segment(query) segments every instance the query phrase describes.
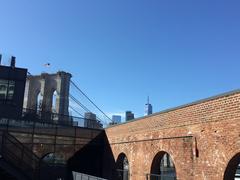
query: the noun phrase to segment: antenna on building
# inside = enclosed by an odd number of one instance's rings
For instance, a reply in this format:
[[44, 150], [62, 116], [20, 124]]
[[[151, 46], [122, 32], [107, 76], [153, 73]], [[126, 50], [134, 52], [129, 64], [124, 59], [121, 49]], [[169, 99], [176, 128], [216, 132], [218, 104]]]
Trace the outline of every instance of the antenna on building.
[[145, 116], [148, 115], [152, 114], [152, 104], [151, 106], [149, 99], [149, 95], [147, 98], [147, 103], [145, 105], [145, 113], [144, 114]]

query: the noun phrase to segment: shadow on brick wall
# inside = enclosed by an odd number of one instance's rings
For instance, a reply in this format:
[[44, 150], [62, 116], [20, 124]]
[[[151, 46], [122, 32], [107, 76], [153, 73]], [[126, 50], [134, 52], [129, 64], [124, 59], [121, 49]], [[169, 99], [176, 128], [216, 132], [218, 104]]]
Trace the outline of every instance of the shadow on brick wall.
[[105, 178], [109, 180], [113, 179], [113, 175], [112, 175], [115, 170], [115, 162], [112, 151], [109, 144], [105, 131], [102, 131], [100, 134], [93, 139], [86, 145], [83, 147], [78, 151], [68, 160], [67, 165], [67, 178], [68, 180], [72, 180], [72, 171], [73, 171], [90, 175]]

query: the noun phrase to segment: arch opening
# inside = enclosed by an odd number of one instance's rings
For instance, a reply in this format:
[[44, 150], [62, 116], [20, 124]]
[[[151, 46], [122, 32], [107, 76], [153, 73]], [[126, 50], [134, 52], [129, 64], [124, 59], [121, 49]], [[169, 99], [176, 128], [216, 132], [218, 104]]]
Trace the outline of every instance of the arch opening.
[[52, 113], [57, 113], [57, 104], [58, 94], [56, 90], [53, 91], [52, 100], [52, 106], [51, 107]]
[[41, 111], [42, 110], [42, 106], [43, 96], [41, 92], [40, 91], [37, 93], [37, 97], [36, 108], [37, 111]]
[[234, 156], [229, 162], [225, 171], [224, 176], [224, 180], [238, 180], [238, 179], [240, 180], [240, 152]]
[[124, 153], [121, 153], [118, 157], [116, 163], [116, 169], [115, 178], [113, 179], [120, 180], [129, 180], [129, 163], [127, 157]]
[[153, 180], [176, 180], [176, 173], [175, 166], [171, 157], [168, 153], [164, 152], [159, 152], [154, 158], [151, 167], [151, 172], [152, 173], [148, 174], [148, 179]]

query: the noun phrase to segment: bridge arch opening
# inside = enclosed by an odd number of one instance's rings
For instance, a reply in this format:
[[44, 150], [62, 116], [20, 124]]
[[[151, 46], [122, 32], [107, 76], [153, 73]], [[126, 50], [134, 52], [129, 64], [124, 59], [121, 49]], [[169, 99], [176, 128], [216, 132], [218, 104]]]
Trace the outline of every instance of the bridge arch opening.
[[158, 153], [157, 153], [154, 158], [151, 167], [151, 174], [148, 175], [150, 180], [176, 180], [176, 172], [174, 163], [171, 157], [167, 152], [162, 151]]
[[119, 154], [119, 155], [116, 162], [116, 175], [114, 176], [117, 176], [113, 179], [120, 180], [129, 180], [129, 162], [127, 156], [123, 153]]
[[36, 110], [38, 111], [41, 111], [42, 110], [42, 106], [43, 96], [40, 90], [37, 94]]
[[224, 176], [224, 180], [232, 180], [240, 178], [240, 152], [238, 153], [234, 156], [232, 158], [229, 162], [225, 171]]
[[55, 90], [53, 90], [52, 97], [52, 104], [51, 109], [52, 107], [52, 113], [57, 113], [57, 106], [58, 96], [59, 96], [57, 91]]

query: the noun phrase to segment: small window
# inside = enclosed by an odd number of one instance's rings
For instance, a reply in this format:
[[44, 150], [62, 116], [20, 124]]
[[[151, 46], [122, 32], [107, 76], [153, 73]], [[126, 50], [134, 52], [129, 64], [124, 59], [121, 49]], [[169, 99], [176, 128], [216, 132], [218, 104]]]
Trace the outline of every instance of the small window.
[[0, 100], [12, 100], [13, 98], [15, 87], [15, 83], [14, 81], [4, 80], [0, 79]]
[[0, 91], [5, 91], [7, 87], [5, 86], [7, 85], [1, 85], [0, 87]]

